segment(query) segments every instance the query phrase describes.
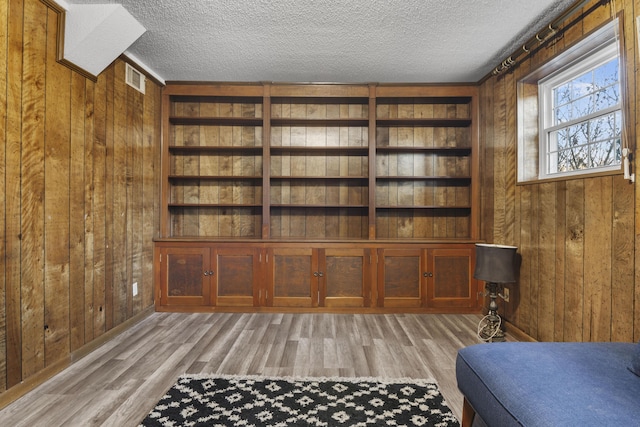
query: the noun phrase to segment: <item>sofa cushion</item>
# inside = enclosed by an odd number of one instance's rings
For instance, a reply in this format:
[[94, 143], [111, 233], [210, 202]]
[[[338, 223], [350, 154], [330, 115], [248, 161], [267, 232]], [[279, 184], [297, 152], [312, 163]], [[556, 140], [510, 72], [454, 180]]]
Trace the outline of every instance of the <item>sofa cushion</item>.
[[632, 358], [631, 363], [629, 367], [630, 370], [637, 375], [640, 376], [640, 342], [638, 342], [638, 343], [635, 347]]
[[490, 426], [573, 426], [636, 425], [640, 417], [640, 378], [632, 373], [628, 368], [636, 343], [512, 343], [476, 344], [460, 350], [456, 362], [456, 372], [459, 388], [479, 416]]

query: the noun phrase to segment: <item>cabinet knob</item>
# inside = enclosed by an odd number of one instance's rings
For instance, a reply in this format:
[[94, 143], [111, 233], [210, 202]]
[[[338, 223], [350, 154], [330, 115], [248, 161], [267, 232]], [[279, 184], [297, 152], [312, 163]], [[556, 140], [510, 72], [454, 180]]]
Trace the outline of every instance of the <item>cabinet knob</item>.
[[212, 270], [208, 271], [204, 271], [204, 276], [210, 276], [214, 275], [214, 271], [210, 271]]
[[318, 272], [319, 277], [323, 277], [323, 272]]
[[423, 275], [423, 277], [433, 277], [433, 273], [431, 272], [424, 272]]
[[320, 276], [319, 275], [319, 273], [317, 272], [313, 272], [313, 276], [316, 277]]

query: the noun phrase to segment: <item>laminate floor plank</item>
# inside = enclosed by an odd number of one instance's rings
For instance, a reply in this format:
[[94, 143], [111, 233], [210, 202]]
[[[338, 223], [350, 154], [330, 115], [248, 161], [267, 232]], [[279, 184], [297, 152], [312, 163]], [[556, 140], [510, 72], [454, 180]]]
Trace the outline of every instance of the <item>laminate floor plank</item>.
[[459, 348], [481, 342], [476, 335], [480, 315], [405, 314], [183, 313], [155, 313], [146, 319], [114, 338], [29, 393], [0, 411], [0, 425], [5, 426], [136, 426], [181, 374], [187, 373], [311, 377], [337, 377], [425, 378], [434, 380], [454, 413], [460, 419], [462, 411], [462, 398], [455, 379], [455, 359]]
[[310, 357], [311, 353], [310, 338], [298, 337], [296, 340], [297, 344], [296, 353], [294, 363], [293, 372], [293, 376], [300, 377], [305, 377], [309, 376]]
[[76, 412], [71, 416], [61, 425], [68, 426], [99, 426], [104, 424], [105, 420], [109, 418], [134, 392], [137, 389], [144, 384], [144, 380], [135, 379], [131, 379], [124, 384], [121, 388], [114, 390], [107, 390], [95, 392], [92, 400], [88, 402], [85, 406], [92, 408], [90, 417], [83, 411]]

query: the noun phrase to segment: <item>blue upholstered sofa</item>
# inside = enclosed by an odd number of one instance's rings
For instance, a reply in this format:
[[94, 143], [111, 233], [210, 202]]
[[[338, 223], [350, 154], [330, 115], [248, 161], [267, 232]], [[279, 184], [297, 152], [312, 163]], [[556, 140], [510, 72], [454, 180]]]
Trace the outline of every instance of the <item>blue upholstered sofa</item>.
[[462, 427], [481, 426], [499, 427], [516, 426], [607, 426], [640, 426], [640, 343], [554, 343], [505, 342], [474, 345], [460, 350], [456, 362], [456, 373], [458, 386], [464, 397]]

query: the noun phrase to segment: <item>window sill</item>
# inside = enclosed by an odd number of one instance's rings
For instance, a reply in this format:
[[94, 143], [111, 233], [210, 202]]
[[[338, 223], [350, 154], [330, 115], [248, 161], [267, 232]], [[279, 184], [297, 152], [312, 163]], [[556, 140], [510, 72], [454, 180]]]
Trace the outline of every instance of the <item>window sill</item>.
[[534, 178], [529, 180], [516, 182], [516, 185], [521, 186], [532, 185], [546, 183], [568, 181], [601, 177], [617, 175], [623, 175], [623, 170], [611, 170], [613, 171], [592, 172], [588, 172], [577, 174], [560, 176], [551, 178], [542, 178], [544, 179]]

